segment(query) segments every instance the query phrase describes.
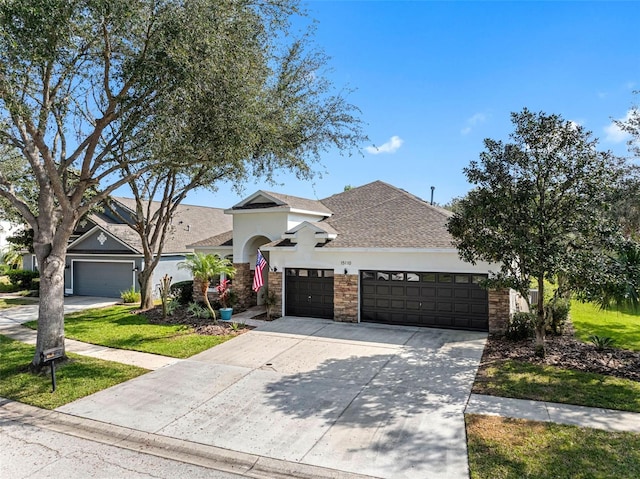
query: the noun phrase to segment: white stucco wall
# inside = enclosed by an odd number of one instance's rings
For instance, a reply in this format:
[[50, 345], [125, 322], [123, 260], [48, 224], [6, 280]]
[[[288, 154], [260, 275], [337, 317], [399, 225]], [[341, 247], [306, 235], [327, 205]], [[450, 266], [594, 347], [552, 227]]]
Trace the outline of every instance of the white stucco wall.
[[286, 268], [302, 268], [332, 269], [337, 273], [344, 273], [345, 268], [349, 274], [355, 274], [359, 271], [376, 269], [401, 271], [434, 272], [487, 273], [490, 269], [490, 265], [486, 263], [470, 264], [459, 259], [457, 252], [453, 249], [446, 250], [426, 249], [346, 249], [316, 248], [315, 246], [319, 241], [309, 227], [298, 232], [298, 242], [296, 246], [291, 248], [270, 248], [270, 264], [282, 271]]

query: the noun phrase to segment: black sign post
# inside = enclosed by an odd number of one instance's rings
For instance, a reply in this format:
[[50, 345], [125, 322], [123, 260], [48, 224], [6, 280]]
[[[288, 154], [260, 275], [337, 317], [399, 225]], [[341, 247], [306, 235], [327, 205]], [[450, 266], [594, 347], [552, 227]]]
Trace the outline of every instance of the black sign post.
[[44, 350], [40, 355], [42, 363], [45, 364], [50, 363], [51, 372], [52, 388], [52, 394], [56, 389], [55, 364], [55, 360], [64, 357], [64, 348], [51, 348], [53, 349]]

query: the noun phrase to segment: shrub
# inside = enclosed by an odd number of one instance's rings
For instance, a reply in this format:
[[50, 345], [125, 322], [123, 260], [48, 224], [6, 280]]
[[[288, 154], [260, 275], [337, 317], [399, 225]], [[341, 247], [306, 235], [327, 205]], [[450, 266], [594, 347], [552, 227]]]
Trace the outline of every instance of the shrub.
[[520, 312], [516, 312], [511, 317], [509, 321], [505, 335], [508, 339], [515, 340], [521, 340], [533, 337], [535, 331], [534, 324], [535, 326], [536, 316], [534, 313]]
[[557, 335], [561, 335], [567, 322], [570, 310], [570, 302], [566, 299], [556, 297], [549, 301], [545, 306], [546, 324], [551, 333]]
[[200, 304], [196, 302], [191, 302], [188, 306], [187, 311], [195, 317], [199, 319], [209, 317], [210, 313], [208, 309]]
[[7, 275], [12, 285], [16, 286], [22, 289], [32, 289], [33, 287], [32, 283], [34, 279], [39, 277], [39, 272], [35, 271], [26, 270], [20, 269], [7, 271]]
[[615, 342], [613, 338], [605, 336], [592, 335], [587, 339], [595, 346], [597, 351], [602, 351], [607, 348], [612, 347]]
[[189, 280], [190, 281], [185, 281], [179, 282], [172, 284], [170, 288], [171, 294], [179, 303], [183, 305], [187, 305], [193, 301], [193, 281]]
[[166, 312], [167, 316], [173, 316], [178, 308], [180, 307], [180, 303], [175, 299], [172, 299], [166, 303]]
[[140, 292], [136, 291], [134, 287], [133, 286], [127, 290], [123, 291], [121, 291], [120, 296], [124, 303], [135, 303], [140, 301], [141, 297]]

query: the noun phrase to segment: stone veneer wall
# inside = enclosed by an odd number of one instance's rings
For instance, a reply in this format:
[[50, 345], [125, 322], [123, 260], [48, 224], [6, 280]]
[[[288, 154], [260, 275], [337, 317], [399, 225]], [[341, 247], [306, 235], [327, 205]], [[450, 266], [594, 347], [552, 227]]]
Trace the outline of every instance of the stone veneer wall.
[[344, 322], [358, 322], [358, 275], [340, 274], [334, 274], [334, 320]]
[[256, 304], [256, 295], [252, 288], [253, 276], [251, 272], [249, 263], [235, 263], [232, 265], [236, 268], [236, 273], [233, 279], [232, 288], [233, 291], [236, 296], [237, 303], [236, 307], [240, 310], [244, 310]]
[[489, 310], [489, 332], [495, 334], [503, 334], [506, 330], [511, 312], [511, 295], [509, 289], [493, 289], [488, 292]]
[[268, 271], [268, 285], [269, 293], [273, 293], [276, 297], [276, 304], [272, 308], [272, 315], [271, 319], [275, 319], [282, 316], [283, 306], [283, 276], [282, 272], [278, 272]]

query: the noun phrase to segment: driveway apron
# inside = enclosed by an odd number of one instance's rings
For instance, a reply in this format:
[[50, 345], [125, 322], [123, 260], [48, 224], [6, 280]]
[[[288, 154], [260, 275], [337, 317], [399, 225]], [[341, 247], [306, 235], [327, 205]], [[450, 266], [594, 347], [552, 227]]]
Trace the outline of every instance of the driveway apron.
[[359, 324], [343, 324], [325, 320], [287, 317], [274, 321], [200, 354], [61, 407], [59, 411], [153, 433], [263, 456], [385, 478], [434, 478], [469, 477], [463, 413], [484, 346], [486, 333]]

